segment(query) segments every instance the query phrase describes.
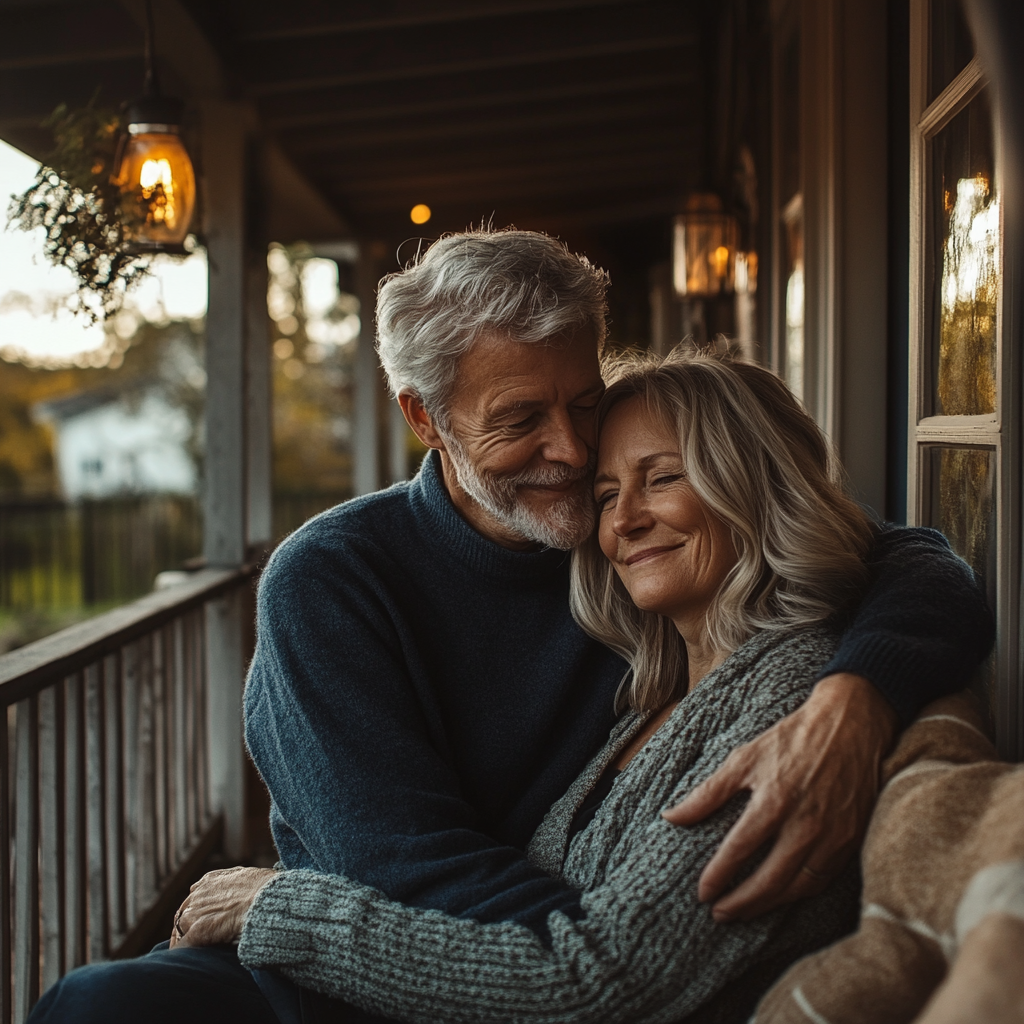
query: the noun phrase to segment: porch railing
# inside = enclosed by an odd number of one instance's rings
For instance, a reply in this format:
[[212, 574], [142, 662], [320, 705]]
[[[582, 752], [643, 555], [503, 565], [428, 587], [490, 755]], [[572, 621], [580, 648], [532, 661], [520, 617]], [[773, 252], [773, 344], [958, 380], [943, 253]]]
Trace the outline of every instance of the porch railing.
[[211, 805], [209, 751], [206, 605], [251, 582], [252, 570], [203, 570], [176, 587], [156, 593], [0, 657], [0, 703], [6, 714], [7, 729], [0, 728], [0, 1018], [22, 1024], [42, 991], [79, 964], [138, 953], [155, 922], [168, 912], [184, 877], [194, 872], [219, 842], [224, 817]]

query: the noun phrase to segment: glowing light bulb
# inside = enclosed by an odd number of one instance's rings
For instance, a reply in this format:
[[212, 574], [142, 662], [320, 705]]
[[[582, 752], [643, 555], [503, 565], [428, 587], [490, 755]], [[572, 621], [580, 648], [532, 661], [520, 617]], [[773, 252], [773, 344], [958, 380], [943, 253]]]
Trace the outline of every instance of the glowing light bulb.
[[413, 223], [418, 225], [427, 223], [430, 219], [432, 214], [430, 207], [425, 204], [416, 204], [410, 212], [410, 218]]
[[730, 250], [725, 246], [718, 246], [711, 255], [711, 260], [716, 276], [721, 279], [725, 277], [728, 270]]
[[147, 159], [143, 164], [140, 172], [139, 183], [143, 197], [149, 204], [148, 219], [155, 224], [164, 224], [173, 230], [177, 219], [174, 191], [174, 182], [169, 160], [164, 159]]

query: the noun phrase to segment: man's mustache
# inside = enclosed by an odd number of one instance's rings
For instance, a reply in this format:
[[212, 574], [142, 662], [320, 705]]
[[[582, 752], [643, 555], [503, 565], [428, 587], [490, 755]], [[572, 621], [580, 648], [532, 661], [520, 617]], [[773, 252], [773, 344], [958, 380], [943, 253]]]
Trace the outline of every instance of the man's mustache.
[[590, 452], [586, 466], [576, 468], [562, 463], [525, 471], [512, 477], [506, 477], [503, 482], [511, 487], [532, 486], [560, 486], [565, 484], [591, 480], [596, 469], [596, 453]]

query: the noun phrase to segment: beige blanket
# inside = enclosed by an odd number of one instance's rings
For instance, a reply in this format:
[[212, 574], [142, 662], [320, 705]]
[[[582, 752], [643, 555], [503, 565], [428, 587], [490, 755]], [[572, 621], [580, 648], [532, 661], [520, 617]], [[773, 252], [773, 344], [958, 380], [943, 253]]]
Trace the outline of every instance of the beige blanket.
[[904, 1024], [915, 1020], [944, 980], [976, 927], [994, 913], [1024, 920], [1024, 766], [1001, 762], [986, 735], [972, 700], [960, 694], [931, 704], [905, 733], [883, 769], [884, 786], [866, 838], [862, 857], [864, 886], [860, 927], [854, 935], [794, 965], [762, 1000], [754, 1019], [757, 1024]]

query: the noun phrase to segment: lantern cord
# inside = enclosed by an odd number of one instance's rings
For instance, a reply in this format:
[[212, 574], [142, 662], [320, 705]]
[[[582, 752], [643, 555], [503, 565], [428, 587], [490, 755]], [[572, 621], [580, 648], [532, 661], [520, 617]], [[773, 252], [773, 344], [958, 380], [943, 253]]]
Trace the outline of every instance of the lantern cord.
[[154, 45], [155, 31], [152, 0], [145, 0], [146, 23], [145, 42], [145, 62], [146, 66], [144, 88], [145, 94], [151, 96], [161, 95], [155, 60]]

